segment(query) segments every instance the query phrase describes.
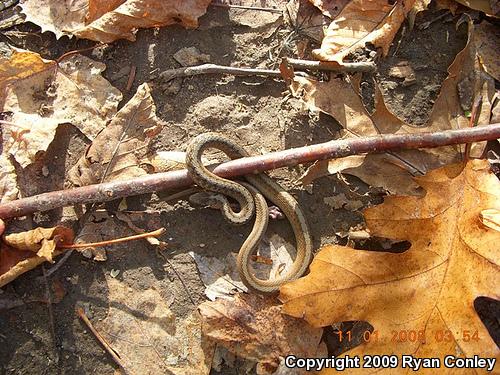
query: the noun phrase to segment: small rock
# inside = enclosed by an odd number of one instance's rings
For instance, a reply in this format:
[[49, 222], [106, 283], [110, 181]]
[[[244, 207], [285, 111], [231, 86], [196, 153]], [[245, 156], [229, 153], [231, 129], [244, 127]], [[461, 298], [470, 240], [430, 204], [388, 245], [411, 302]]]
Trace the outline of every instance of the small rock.
[[110, 81], [116, 81], [128, 75], [130, 72], [131, 67], [129, 66], [124, 66], [117, 72], [113, 74], [109, 77]]
[[164, 84], [161, 85], [161, 88], [164, 93], [168, 95], [175, 95], [181, 90], [182, 84], [182, 79], [180, 78], [178, 79], [174, 79], [169, 81]]
[[176, 52], [173, 56], [176, 61], [183, 66], [190, 66], [197, 65], [201, 63], [205, 63], [210, 62], [211, 58], [210, 55], [201, 53], [196, 47], [185, 47]]
[[120, 270], [117, 270], [113, 269], [110, 271], [110, 275], [112, 278], [116, 278], [120, 272]]
[[200, 248], [204, 248], [206, 245], [204, 243], [200, 243], [199, 246]]
[[415, 73], [412, 67], [410, 66], [408, 61], [402, 61], [395, 66], [390, 68], [389, 72], [389, 76], [395, 78], [400, 78], [404, 79], [403, 85], [406, 86], [412, 85], [416, 82], [416, 78]]
[[47, 166], [45, 165], [43, 166], [42, 167], [42, 174], [45, 178], [46, 177], [49, 175], [49, 170]]

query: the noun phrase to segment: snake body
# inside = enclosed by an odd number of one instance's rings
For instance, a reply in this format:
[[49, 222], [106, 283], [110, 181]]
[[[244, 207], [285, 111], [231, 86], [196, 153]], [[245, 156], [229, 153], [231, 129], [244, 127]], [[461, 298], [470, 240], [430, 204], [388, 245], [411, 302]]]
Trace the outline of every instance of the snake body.
[[[283, 283], [299, 278], [307, 271], [312, 255], [312, 243], [308, 226], [305, 218], [296, 200], [278, 184], [264, 173], [243, 176], [247, 182], [240, 183], [219, 177], [208, 170], [201, 161], [201, 156], [206, 149], [211, 148], [223, 151], [229, 158], [234, 159], [250, 156], [246, 150], [228, 138], [218, 133], [204, 133], [194, 138], [189, 144], [186, 154], [186, 163], [189, 174], [196, 184], [204, 189], [230, 197], [239, 202], [240, 212], [234, 212], [225, 198], [223, 198], [221, 210], [225, 218], [230, 222], [236, 224], [242, 224], [247, 222], [255, 215], [255, 222], [251, 232], [241, 247], [237, 259], [237, 267], [241, 278], [245, 285], [254, 291], [265, 294], [277, 292]], [[289, 220], [295, 235], [297, 247], [297, 255], [288, 272], [275, 279], [265, 280], [259, 279], [251, 272], [250, 259], [267, 229], [268, 219], [268, 208], [265, 197], [277, 205]]]

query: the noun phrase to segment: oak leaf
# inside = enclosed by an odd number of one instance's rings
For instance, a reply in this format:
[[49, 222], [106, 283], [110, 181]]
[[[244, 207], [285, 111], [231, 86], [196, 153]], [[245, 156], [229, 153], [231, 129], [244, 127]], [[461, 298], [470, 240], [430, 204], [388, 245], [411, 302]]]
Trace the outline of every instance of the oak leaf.
[[116, 112], [122, 94], [100, 75], [106, 66], [83, 56], [75, 55], [59, 62], [42, 59], [37, 53], [14, 49], [0, 60], [0, 111], [5, 112], [2, 122], [2, 137], [3, 154], [0, 159], [2, 170], [0, 177], [0, 196], [2, 201], [14, 199], [18, 195], [14, 169], [9, 156], [13, 157], [23, 168], [35, 161], [40, 154], [46, 151], [53, 140], [59, 125], [65, 123], [71, 123], [91, 139], [104, 128], [107, 122]]
[[367, 43], [371, 43], [376, 47], [382, 48], [384, 55], [387, 55], [391, 43], [407, 14], [412, 8], [415, 0], [405, 1], [397, 1], [392, 5], [385, 0], [354, 0], [347, 4], [329, 26], [321, 45], [321, 48], [313, 51], [313, 54], [320, 60], [342, 62], [347, 55], [357, 49], [364, 47]]
[[282, 314], [281, 307], [278, 301], [274, 298], [264, 298], [254, 295], [237, 294], [234, 300], [219, 299], [213, 302], [204, 302], [199, 307], [202, 318], [202, 326], [204, 334], [238, 356], [251, 360], [259, 362], [257, 373], [268, 373], [274, 371], [280, 363], [280, 357], [293, 354], [299, 357], [312, 357], [324, 354], [325, 348], [319, 343], [324, 329], [312, 327], [305, 322]]
[[[310, 268], [310, 274], [281, 288], [280, 300], [284, 303], [284, 312], [296, 317], [303, 317], [314, 326], [319, 327], [342, 321], [361, 320], [368, 321], [378, 333], [378, 338], [351, 350], [348, 355], [393, 354], [411, 354], [417, 357], [442, 357], [447, 354], [469, 357], [475, 355], [495, 358], [500, 352], [473, 308], [475, 297], [483, 296], [500, 299], [498, 287], [500, 254], [499, 250], [500, 232], [482, 223], [481, 215], [486, 210], [498, 210], [500, 206], [500, 182], [490, 170], [488, 161], [472, 159], [462, 171], [463, 165], [452, 165], [435, 170], [416, 180], [426, 191], [426, 197], [388, 197], [382, 205], [367, 209], [364, 214], [368, 228], [374, 236], [410, 241], [412, 248], [401, 254], [357, 250], [340, 246], [326, 246], [316, 256]], [[415, 340], [393, 340], [393, 332], [411, 332], [417, 333]]]
[[145, 160], [148, 153], [148, 146], [151, 140], [162, 128], [163, 122], [156, 117], [156, 109], [151, 94], [150, 87], [146, 84], [141, 84], [134, 96], [113, 118], [108, 125], [94, 140], [85, 153], [69, 171], [69, 179], [75, 186], [81, 186], [108, 181], [138, 177], [148, 173], [141, 167], [140, 163]]
[[119, 39], [135, 40], [135, 31], [139, 28], [159, 27], [178, 23], [191, 28], [198, 27], [197, 19], [205, 13], [210, 0], [115, 0], [111, 1], [89, 0], [67, 0], [63, 1], [57, 0], [26, 0], [21, 5], [22, 11], [26, 16], [26, 20], [34, 23], [42, 28], [42, 32], [51, 31], [59, 38], [65, 35], [74, 35], [80, 38], [85, 38], [105, 43], [109, 43]]

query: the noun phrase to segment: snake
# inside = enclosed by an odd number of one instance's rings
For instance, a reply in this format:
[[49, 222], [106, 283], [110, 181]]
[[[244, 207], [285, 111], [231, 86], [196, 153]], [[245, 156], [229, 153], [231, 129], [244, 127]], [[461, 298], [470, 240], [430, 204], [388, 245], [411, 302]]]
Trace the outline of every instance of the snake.
[[[186, 167], [191, 178], [200, 188], [219, 194], [220, 209], [225, 219], [231, 223], [237, 225], [245, 224], [255, 216], [254, 225], [249, 235], [241, 246], [237, 256], [236, 265], [242, 281], [250, 290], [262, 294], [271, 294], [277, 292], [282, 284], [300, 278], [307, 270], [312, 256], [312, 241], [310, 231], [305, 216], [294, 197], [265, 173], [249, 174], [244, 176], [245, 181], [235, 181], [223, 178], [216, 175], [203, 165], [201, 157], [207, 149], [216, 149], [222, 152], [231, 159], [236, 159], [251, 156], [244, 148], [224, 135], [212, 132], [197, 135], [189, 142], [186, 152]], [[264, 280], [256, 277], [251, 271], [251, 256], [257, 248], [267, 229], [268, 221], [268, 209], [266, 198], [281, 209], [291, 225], [295, 237], [297, 250], [295, 259], [287, 272], [273, 279]], [[227, 196], [237, 201], [239, 205], [239, 211], [234, 211], [229, 202]]]

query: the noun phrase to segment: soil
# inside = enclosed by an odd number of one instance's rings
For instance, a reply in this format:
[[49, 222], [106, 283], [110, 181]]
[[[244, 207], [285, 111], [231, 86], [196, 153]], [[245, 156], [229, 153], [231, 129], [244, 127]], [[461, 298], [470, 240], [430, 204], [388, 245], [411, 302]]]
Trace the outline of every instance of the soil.
[[[156, 194], [128, 199], [128, 209], [158, 210], [158, 215], [138, 214], [134, 222], [139, 228], [154, 229], [164, 225], [169, 248], [162, 254], [155, 253], [145, 242], [137, 241], [131, 245], [107, 247], [107, 262], [97, 262], [83, 257], [76, 252], [46, 280], [41, 267], [22, 276], [4, 288], [3, 293], [21, 300], [21, 306], [0, 310], [0, 373], [13, 374], [99, 373], [112, 374], [116, 366], [74, 313], [76, 306], [84, 306], [91, 320], [98, 321], [106, 316], [109, 303], [105, 275], [119, 269], [118, 279], [137, 289], [146, 289], [153, 285], [170, 304], [170, 308], [178, 317], [187, 316], [204, 299], [204, 287], [195, 263], [188, 253], [192, 251], [224, 260], [231, 251], [237, 251], [250, 227], [231, 227], [216, 211], [192, 207], [187, 201], [165, 203]], [[307, 112], [299, 101], [288, 96], [283, 81], [263, 77], [197, 76], [164, 83], [158, 76], [163, 70], [179, 67], [172, 56], [183, 47], [196, 47], [216, 64], [255, 67], [277, 67], [276, 52], [291, 31], [276, 14], [228, 10], [220, 7], [210, 7], [195, 31], [176, 26], [154, 30], [139, 30], [136, 42], [121, 41], [83, 53], [108, 65], [103, 75], [124, 94], [123, 103], [127, 103], [140, 83], [151, 82], [158, 116], [168, 124], [154, 143], [155, 150], [182, 150], [193, 136], [208, 131], [224, 132], [237, 140], [255, 154], [328, 141], [336, 137], [339, 128], [335, 120], [325, 115]], [[466, 34], [455, 31], [454, 24], [437, 21], [426, 30], [413, 29], [412, 33], [399, 34], [389, 57], [380, 63], [377, 78], [383, 87], [392, 87], [393, 95], [386, 93], [388, 102], [395, 113], [420, 126], [428, 114], [450, 62], [465, 43]], [[311, 189], [305, 189], [296, 182], [307, 166], [272, 171], [272, 175], [296, 197], [310, 222], [315, 250], [324, 244], [344, 241], [335, 234], [362, 223], [361, 209], [356, 212], [332, 208], [324, 203], [324, 198], [343, 193], [350, 199], [361, 201], [364, 206], [381, 202], [380, 194], [353, 177], [347, 177], [349, 184], [333, 175], [315, 180]], [[54, 142], [40, 161], [18, 174], [25, 178], [23, 196], [64, 188], [67, 172], [90, 142], [72, 126], [60, 126]], [[56, 41], [50, 33], [41, 34], [35, 25], [21, 25], [11, 29], [7, 42], [20, 47], [40, 52], [44, 57], [53, 59], [68, 51], [93, 46], [92, 42], [63, 39]], [[417, 62], [417, 84], [405, 86], [387, 74], [388, 69], [401, 59]], [[11, 225], [13, 230], [35, 225], [53, 225], [65, 219], [63, 209], [57, 209]], [[58, 303], [50, 304], [37, 301], [45, 299], [45, 279], [54, 292], [60, 287], [67, 293]], [[109, 236], [129, 235], [129, 229], [114, 218], [108, 218]], [[269, 229], [286, 239], [294, 238], [286, 221], [274, 221]], [[129, 91], [125, 91], [131, 66], [137, 68], [134, 83]], [[436, 15], [430, 11], [418, 17], [431, 18]], [[227, 374], [240, 372], [226, 367], [222, 371]], [[49, 176], [44, 176], [44, 166], [49, 168]]]

